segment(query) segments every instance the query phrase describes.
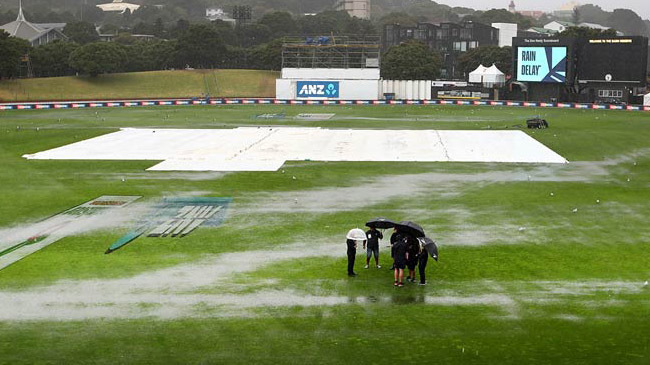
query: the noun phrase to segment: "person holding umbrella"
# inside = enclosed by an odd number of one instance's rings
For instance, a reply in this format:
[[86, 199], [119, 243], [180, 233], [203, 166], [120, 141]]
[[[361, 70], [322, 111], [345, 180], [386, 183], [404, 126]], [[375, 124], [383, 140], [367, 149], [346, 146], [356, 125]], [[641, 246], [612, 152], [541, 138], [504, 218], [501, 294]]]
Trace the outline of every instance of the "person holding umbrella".
[[[403, 271], [404, 267], [409, 264], [409, 278], [413, 283], [415, 278], [413, 260], [414, 259], [417, 264], [417, 258], [412, 256], [417, 255], [412, 247], [414, 243], [419, 246], [416, 238], [425, 237], [425, 233], [422, 227], [416, 223], [411, 221], [403, 221], [395, 224], [396, 233], [397, 232], [401, 233], [401, 238], [398, 242], [399, 244], [395, 246], [395, 281], [399, 277], [399, 283], [402, 283]], [[401, 265], [401, 272], [398, 273], [399, 268]], [[398, 265], [398, 260], [401, 260], [399, 267]], [[398, 250], [400, 251], [398, 255]]]
[[420, 252], [418, 258], [418, 268], [420, 280], [419, 285], [424, 286], [422, 285], [426, 285], [426, 275], [425, 271], [428, 261], [428, 254], [424, 246], [420, 246]]
[[[379, 264], [379, 240], [383, 238], [383, 234], [379, 231], [373, 226], [367, 232], [366, 230], [367, 245], [366, 264], [364, 268], [367, 269], [369, 268], [369, 263], [371, 256], [375, 255], [374, 256], [376, 267], [378, 269], [382, 268]], [[366, 247], [366, 241], [364, 241], [364, 250]]]
[[393, 259], [393, 264], [391, 268], [391, 270], [395, 269], [395, 263], [394, 265], [395, 259], [395, 247], [396, 243], [400, 241], [403, 237], [402, 233], [400, 232], [398, 227], [394, 227], [394, 231], [391, 236], [390, 238], [391, 250], [391, 256]]
[[418, 256], [420, 253], [420, 245], [417, 239], [410, 235], [406, 235], [407, 249], [407, 266], [409, 270], [408, 276], [407, 280], [412, 283], [415, 283], [416, 279], [415, 278], [415, 268], [418, 264]]
[[396, 241], [393, 247], [394, 249], [394, 286], [403, 287], [403, 276], [404, 270], [406, 266], [407, 260], [407, 238], [403, 238], [397, 241]]
[[347, 267], [348, 276], [352, 277], [357, 275], [354, 271], [354, 266], [356, 255], [356, 249], [357, 245], [355, 240], [349, 239], [348, 238], [346, 242], [347, 246], [347, 258], [348, 262]]
[[438, 261], [438, 249], [434, 241], [427, 237], [417, 238], [421, 245], [421, 252], [418, 259], [418, 265], [420, 280], [419, 285], [426, 285], [426, 279], [425, 272], [428, 261], [429, 254], [434, 260]]
[[[377, 239], [383, 239], [383, 233], [376, 229], [387, 229], [395, 227], [396, 222], [386, 218], [382, 217], [378, 217], [367, 222], [366, 226], [370, 228], [370, 230], [366, 232], [368, 241], [368, 247], [366, 267], [364, 268], [368, 268], [369, 264], [369, 260], [372, 253], [376, 254], [375, 255], [376, 268], [381, 268], [378, 262], [378, 255], [379, 243]], [[394, 243], [394, 239], [395, 233], [391, 238], [391, 257], [393, 257], [392, 246]], [[372, 252], [370, 248], [375, 248], [374, 247], [378, 248]], [[374, 237], [370, 238], [371, 233]], [[391, 266], [391, 270], [395, 269]]]
[[354, 266], [356, 255], [357, 241], [363, 241], [364, 248], [366, 244], [366, 235], [364, 231], [360, 229], [356, 228], [351, 230], [350, 230], [346, 236], [348, 267], [347, 265], [348, 276], [354, 277], [358, 275], [354, 271]]

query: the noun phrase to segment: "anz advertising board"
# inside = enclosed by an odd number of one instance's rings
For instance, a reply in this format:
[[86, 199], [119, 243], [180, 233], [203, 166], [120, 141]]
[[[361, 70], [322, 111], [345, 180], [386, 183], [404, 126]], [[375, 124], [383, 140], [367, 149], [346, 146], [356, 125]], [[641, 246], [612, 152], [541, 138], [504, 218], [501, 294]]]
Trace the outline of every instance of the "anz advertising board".
[[297, 81], [297, 92], [296, 94], [298, 98], [339, 98], [339, 81]]

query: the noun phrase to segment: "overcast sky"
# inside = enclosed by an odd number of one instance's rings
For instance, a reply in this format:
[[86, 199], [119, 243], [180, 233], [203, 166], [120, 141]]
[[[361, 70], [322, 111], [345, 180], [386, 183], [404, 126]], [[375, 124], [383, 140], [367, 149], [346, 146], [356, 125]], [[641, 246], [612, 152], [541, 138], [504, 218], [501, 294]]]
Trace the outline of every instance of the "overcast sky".
[[[611, 11], [617, 8], [626, 8], [634, 11], [645, 19], [650, 19], [650, 1], [646, 0], [585, 0], [578, 3], [583, 4], [592, 4], [597, 5], [607, 11]], [[434, 0], [435, 2], [452, 6], [463, 6], [480, 10], [484, 10], [494, 8], [507, 8], [511, 0]], [[517, 10], [538, 10], [549, 11], [558, 9], [569, 0], [514, 0]]]

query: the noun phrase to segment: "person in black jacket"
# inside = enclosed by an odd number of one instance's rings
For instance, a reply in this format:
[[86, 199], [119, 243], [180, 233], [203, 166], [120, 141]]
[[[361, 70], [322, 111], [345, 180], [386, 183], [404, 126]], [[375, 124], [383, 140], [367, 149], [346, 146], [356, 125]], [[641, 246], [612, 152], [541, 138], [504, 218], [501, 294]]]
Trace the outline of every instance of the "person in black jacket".
[[418, 267], [420, 279], [419, 285], [426, 285], [425, 269], [426, 269], [427, 264], [429, 255], [425, 248], [422, 247], [420, 253], [418, 257]]
[[[383, 234], [374, 227], [372, 227], [366, 232], [367, 244], [366, 264], [364, 268], [368, 269], [371, 256], [374, 255], [375, 263], [377, 269], [382, 268], [379, 264], [379, 240], [383, 238]], [[366, 244], [364, 241], [364, 249], [366, 248]]]
[[348, 276], [354, 276], [358, 275], [354, 272], [354, 266], [356, 255], [356, 248], [357, 244], [356, 241], [351, 239], [347, 239], [346, 244], [347, 242], [347, 247], [348, 269]]
[[408, 239], [404, 238], [397, 241], [393, 246], [394, 250], [394, 285], [401, 287], [403, 286], [403, 277], [404, 269], [406, 265], [408, 253], [407, 252], [407, 240]]
[[410, 235], [406, 235], [407, 249], [407, 262], [406, 264], [409, 270], [407, 280], [412, 283], [415, 283], [416, 279], [415, 278], [415, 268], [418, 263], [418, 256], [420, 252], [420, 245], [417, 239]]
[[396, 226], [393, 233], [390, 238], [391, 250], [391, 256], [393, 259], [393, 264], [390, 269], [390, 270], [394, 270], [395, 269], [394, 258], [394, 254], [395, 244], [402, 239], [403, 235], [402, 234]]

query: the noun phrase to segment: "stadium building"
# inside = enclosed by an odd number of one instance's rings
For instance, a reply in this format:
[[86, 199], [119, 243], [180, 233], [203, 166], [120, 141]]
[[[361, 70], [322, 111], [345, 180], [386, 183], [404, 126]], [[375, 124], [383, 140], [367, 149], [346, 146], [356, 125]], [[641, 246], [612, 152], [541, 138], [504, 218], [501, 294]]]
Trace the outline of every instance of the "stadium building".
[[571, 38], [514, 38], [513, 43], [513, 55], [514, 79], [510, 84], [511, 98], [524, 100], [597, 102], [618, 104], [627, 103], [639, 103], [645, 90], [648, 65], [648, 38], [636, 37], [620, 37], [577, 39]]
[[382, 43], [385, 52], [391, 47], [413, 39], [425, 43], [430, 49], [438, 51], [443, 58], [443, 66], [441, 70], [441, 79], [463, 79], [467, 76], [458, 68], [458, 59], [463, 53], [475, 48], [486, 46], [499, 46], [499, 29], [478, 22], [466, 22], [459, 24], [446, 22], [441, 24], [421, 23], [410, 27], [397, 24], [384, 25]]
[[307, 37], [287, 37], [283, 40], [281, 78], [276, 80], [276, 98], [290, 100], [377, 100], [380, 96], [380, 44], [378, 36], [309, 36]]
[[370, 0], [339, 0], [334, 4], [334, 9], [338, 11], [347, 11], [350, 16], [355, 17], [362, 19], [370, 19], [370, 8], [371, 10]]

